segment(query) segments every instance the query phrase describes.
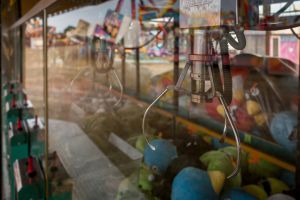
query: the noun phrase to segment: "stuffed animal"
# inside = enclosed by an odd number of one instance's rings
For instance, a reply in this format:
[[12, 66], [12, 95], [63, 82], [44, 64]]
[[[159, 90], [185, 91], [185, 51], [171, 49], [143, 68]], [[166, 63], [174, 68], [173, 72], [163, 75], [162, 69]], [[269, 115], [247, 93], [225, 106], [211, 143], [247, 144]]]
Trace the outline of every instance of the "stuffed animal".
[[246, 180], [245, 181], [249, 183], [254, 182], [256, 182], [262, 179], [262, 178], [273, 177], [278, 177], [280, 174], [281, 169], [277, 166], [269, 162], [262, 159], [258, 156], [254, 154], [249, 154], [249, 162], [248, 167], [249, 173]]
[[265, 190], [268, 195], [272, 195], [284, 192], [284, 191], [288, 191], [289, 189], [288, 185], [282, 181], [278, 179], [274, 178], [267, 178], [261, 181], [260, 180], [259, 186], [261, 186]]
[[241, 173], [239, 171], [238, 175], [230, 179], [226, 179], [226, 177], [230, 175], [233, 171], [235, 166], [234, 161], [234, 160], [231, 156], [224, 152], [220, 151], [209, 151], [201, 156], [200, 159], [207, 167], [207, 171], [211, 174], [215, 175], [213, 183], [213, 185], [215, 189], [218, 193], [223, 189], [224, 190], [228, 190], [235, 187], [240, 187], [242, 182]]
[[149, 169], [143, 164], [142, 163], [139, 169], [138, 184], [139, 190], [140, 188], [143, 192], [150, 193], [152, 191], [153, 187], [153, 183], [155, 178], [153, 174], [152, 174], [150, 169]]
[[221, 198], [221, 200], [256, 200], [258, 199], [254, 196], [246, 192], [240, 188], [234, 188], [230, 190], [224, 194]]
[[283, 194], [277, 194], [273, 195], [267, 198], [267, 200], [296, 200], [296, 199], [290, 196]]
[[[235, 162], [237, 158], [237, 152], [236, 148], [232, 146], [227, 146], [229, 147], [225, 147], [218, 150], [219, 151], [223, 152], [230, 156]], [[242, 171], [243, 171], [247, 172], [248, 170], [248, 153], [244, 152], [246, 151], [241, 151], [241, 157], [240, 155], [241, 164], [240, 166]]]
[[[180, 155], [172, 161], [167, 169], [166, 173], [161, 177], [156, 177], [154, 186], [153, 191], [154, 196], [159, 198], [160, 199], [166, 200], [170, 199], [170, 195], [171, 193], [173, 180], [180, 171], [187, 167], [192, 167], [204, 170], [206, 170], [205, 166], [203, 164], [198, 158], [198, 156], [190, 155]], [[159, 184], [156, 183], [159, 182]]]
[[124, 200], [141, 199], [146, 199], [146, 195], [142, 192], [141, 192], [137, 186], [138, 186], [138, 176], [137, 172], [133, 172], [129, 177], [127, 177], [121, 181], [119, 185], [117, 194], [115, 198], [115, 200]]
[[244, 190], [244, 191], [254, 196], [259, 200], [266, 200], [268, 196], [264, 189], [261, 187], [257, 185], [251, 184], [252, 185], [247, 185], [241, 188]]
[[295, 152], [297, 145], [296, 137], [297, 133], [297, 124], [298, 126], [297, 114], [296, 112], [292, 112], [286, 111], [287, 112], [282, 112], [275, 115], [271, 122], [270, 128], [273, 139], [279, 144], [290, 151], [291, 152]]
[[205, 141], [204, 137], [198, 134], [190, 134], [185, 131], [185, 132], [178, 133], [176, 138], [175, 143], [177, 147], [178, 153], [180, 155], [186, 155], [195, 156], [199, 157], [200, 156], [204, 153], [212, 149], [211, 145], [207, 142]]
[[187, 167], [180, 171], [176, 177], [175, 176], [172, 186], [171, 200], [185, 200], [187, 199], [190, 200], [217, 200], [218, 196], [213, 187], [211, 179], [207, 171], [192, 167]]
[[160, 175], [165, 173], [172, 160], [178, 157], [177, 152], [176, 146], [167, 140], [163, 139], [155, 139], [150, 142], [151, 145], [155, 147], [155, 150], [153, 149], [148, 145], [146, 147], [144, 151], [144, 163], [156, 174]]

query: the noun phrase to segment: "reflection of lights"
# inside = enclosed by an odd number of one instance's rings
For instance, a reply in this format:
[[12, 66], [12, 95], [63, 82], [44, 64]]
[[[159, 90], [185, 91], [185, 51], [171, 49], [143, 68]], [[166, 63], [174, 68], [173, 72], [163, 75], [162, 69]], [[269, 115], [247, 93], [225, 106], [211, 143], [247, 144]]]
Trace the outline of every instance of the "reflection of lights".
[[288, 48], [289, 53], [290, 53], [294, 52], [294, 48], [290, 47], [291, 48]]

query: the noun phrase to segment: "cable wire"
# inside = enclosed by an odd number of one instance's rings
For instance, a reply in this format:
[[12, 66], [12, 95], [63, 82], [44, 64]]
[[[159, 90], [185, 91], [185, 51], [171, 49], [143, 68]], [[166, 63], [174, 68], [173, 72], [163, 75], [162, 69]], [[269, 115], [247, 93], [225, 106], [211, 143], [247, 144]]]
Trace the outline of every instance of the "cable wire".
[[167, 23], [163, 26], [164, 27], [160, 29], [157, 34], [154, 35], [156, 36], [154, 36], [149, 40], [143, 44], [139, 46], [135, 47], [124, 47], [125, 50], [133, 50], [142, 48], [146, 46], [156, 39], [161, 32], [165, 29], [166, 29], [167, 26], [171, 23], [173, 18], [171, 17]]
[[293, 28], [290, 28], [291, 31], [295, 37], [299, 40], [300, 40], [300, 36], [297, 34]]

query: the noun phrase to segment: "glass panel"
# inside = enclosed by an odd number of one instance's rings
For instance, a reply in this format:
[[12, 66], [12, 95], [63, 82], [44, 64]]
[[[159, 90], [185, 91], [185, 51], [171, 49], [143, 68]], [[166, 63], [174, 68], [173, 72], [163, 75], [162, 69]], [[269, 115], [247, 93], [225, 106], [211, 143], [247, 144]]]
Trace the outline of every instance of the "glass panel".
[[[286, 193], [293, 195], [295, 184], [296, 157], [298, 132], [299, 50], [299, 1], [266, 0], [237, 1], [142, 0], [136, 1], [113, 0], [109, 1], [82, 1], [66, 0], [57, 2], [48, 8], [48, 21], [47, 34], [49, 110], [49, 159], [47, 175], [49, 179], [49, 198], [54, 199], [203, 199], [235, 198], [236, 193], [250, 198], [266, 199], [276, 193]], [[13, 67], [4, 69], [3, 76], [23, 81], [28, 97], [35, 107], [35, 113], [42, 117], [46, 108], [43, 96], [43, 82], [42, 19], [38, 16], [23, 24], [23, 32], [16, 31], [2, 38], [6, 54], [5, 61]], [[20, 48], [21, 32], [24, 37], [24, 46]], [[152, 103], [157, 97], [162, 97], [151, 107]], [[235, 169], [240, 169], [233, 175]], [[254, 191], [260, 191], [260, 196]]]
[[[258, 183], [264, 178], [253, 169], [262, 164], [275, 170], [265, 171], [271, 177], [281, 178], [281, 172], [293, 176], [295, 157], [291, 152], [295, 151], [294, 142], [295, 113], [298, 87], [299, 42], [285, 26], [274, 27], [271, 20], [264, 29], [264, 18], [277, 13], [282, 17], [286, 16], [278, 11], [283, 5], [257, 6], [258, 13], [252, 13], [254, 17], [250, 19], [242, 12], [246, 45], [242, 48], [227, 38], [231, 37], [238, 43], [242, 36], [230, 32], [225, 36], [202, 27], [208, 27], [214, 22], [209, 21], [193, 29], [182, 28], [181, 22], [171, 10], [159, 17], [154, 15], [151, 9], [167, 8], [167, 1], [147, 1], [136, 3], [136, 11], [131, 13], [132, 5], [126, 0], [119, 11], [117, 1], [110, 1], [97, 5], [84, 6], [77, 9], [49, 16], [49, 51], [50, 133], [50, 149], [57, 151], [74, 182], [73, 194], [76, 199], [93, 199], [100, 195], [105, 199], [157, 198], [162, 199], [169, 199], [171, 194], [176, 195], [171, 183], [180, 170], [176, 169], [176, 174], [170, 171], [163, 173], [159, 167], [149, 164], [147, 151], [148, 147], [142, 133], [142, 118], [147, 106], [169, 86], [175, 84], [174, 79], [180, 75], [189, 59], [192, 63], [182, 84], [182, 88], [192, 92], [192, 96], [180, 93], [178, 99], [171, 90], [157, 104], [158, 108], [151, 111], [146, 121], [146, 131], [151, 142], [162, 141], [171, 141], [171, 149], [176, 146], [178, 157], [171, 166], [176, 168], [176, 162], [185, 162], [178, 169], [183, 169], [188, 166], [193, 166], [210, 171], [204, 156], [230, 149], [234, 152], [234, 136], [228, 120], [224, 121], [225, 111], [213, 90], [208, 88], [215, 84], [225, 85], [214, 85], [216, 90], [223, 93], [226, 101], [228, 97], [227, 93], [232, 91], [232, 101], [228, 102], [228, 111], [238, 129], [243, 146], [243, 156], [246, 145], [252, 147], [247, 152], [249, 169], [242, 169], [242, 184], [236, 185], [240, 187]], [[214, 62], [208, 60], [203, 66], [205, 48], [219, 60]], [[227, 61], [230, 61], [232, 86], [227, 86], [227, 75], [225, 71]], [[222, 134], [225, 121], [227, 125], [227, 144], [220, 143], [219, 139]], [[262, 152], [268, 155], [265, 161], [254, 161]], [[227, 50], [220, 46], [222, 36], [228, 44]], [[280, 128], [288, 123], [290, 127], [289, 133]], [[229, 164], [231, 170], [227, 170], [225, 175], [230, 175], [235, 165]], [[205, 78], [203, 87], [196, 76]], [[214, 24], [212, 29], [221, 30], [220, 24]], [[231, 23], [232, 18], [228, 18], [219, 23]], [[221, 11], [231, 8], [229, 2], [227, 6], [221, 7]], [[284, 144], [281, 134], [288, 134]], [[176, 10], [180, 4], [169, 4]], [[178, 44], [178, 55], [173, 55]], [[212, 74], [208, 69], [213, 62]], [[248, 173], [253, 176], [245, 181]], [[290, 180], [289, 185], [293, 188], [294, 182]], [[279, 160], [288, 165], [277, 164]], [[131, 20], [135, 15], [140, 20]], [[214, 69], [219, 65], [220, 73]], [[279, 31], [271, 31], [271, 29], [284, 29]], [[289, 5], [286, 12], [292, 11]], [[123, 100], [119, 101], [124, 91]], [[202, 163], [197, 163], [200, 156]], [[284, 123], [276, 121], [289, 120]], [[201, 67], [206, 69], [202, 74]], [[156, 178], [149, 182], [150, 177]], [[201, 86], [204, 90], [201, 94]]]

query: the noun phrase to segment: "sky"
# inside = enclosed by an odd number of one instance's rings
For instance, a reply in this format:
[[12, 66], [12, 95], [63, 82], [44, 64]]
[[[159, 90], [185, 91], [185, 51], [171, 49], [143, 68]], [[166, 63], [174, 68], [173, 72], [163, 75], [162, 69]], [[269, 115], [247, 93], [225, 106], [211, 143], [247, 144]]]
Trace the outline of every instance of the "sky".
[[[96, 23], [102, 25], [106, 13], [108, 9], [115, 9], [116, 3], [117, 5], [118, 0], [111, 0], [109, 1], [100, 5], [83, 7], [84, 8], [73, 10], [75, 11], [68, 12], [54, 16], [48, 18], [48, 25], [56, 27], [56, 32], [63, 32], [65, 28], [69, 26], [73, 26], [76, 27], [79, 20], [82, 19], [90, 23], [91, 24], [90, 28], [94, 28]], [[131, 1], [125, 0], [122, 8], [121, 13], [126, 15], [131, 16], [130, 8], [131, 4], [130, 6]]]

